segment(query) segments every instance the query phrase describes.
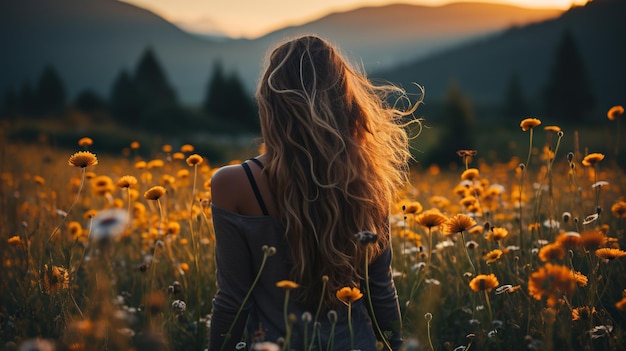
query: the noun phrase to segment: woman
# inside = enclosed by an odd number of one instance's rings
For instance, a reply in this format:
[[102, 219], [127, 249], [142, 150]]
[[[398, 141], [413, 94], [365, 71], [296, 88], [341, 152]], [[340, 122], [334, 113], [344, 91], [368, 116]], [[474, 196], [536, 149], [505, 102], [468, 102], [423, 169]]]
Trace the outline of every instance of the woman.
[[[243, 339], [248, 347], [255, 342], [284, 340], [292, 350], [350, 350], [377, 350], [377, 344], [396, 350], [402, 342], [400, 314], [396, 290], [391, 275], [391, 255], [388, 215], [396, 192], [407, 180], [407, 165], [410, 158], [406, 125], [419, 120], [404, 117], [412, 116], [417, 104], [404, 111], [388, 106], [387, 101], [394, 93], [406, 98], [402, 89], [392, 86], [375, 86], [362, 74], [353, 69], [331, 44], [317, 36], [303, 36], [282, 44], [272, 52], [256, 94], [265, 149], [262, 154], [239, 165], [231, 165], [221, 168], [212, 177], [212, 206], [216, 243], [217, 282], [219, 289], [213, 301], [209, 350], [233, 350]], [[338, 300], [335, 293], [343, 287], [358, 287], [365, 295], [351, 304], [352, 334], [348, 325], [347, 306]], [[300, 286], [290, 291], [287, 309], [290, 318], [284, 318], [285, 290], [275, 285], [281, 280], [291, 280]], [[277, 253], [267, 259], [249, 299], [242, 304], [260, 269], [264, 254], [274, 249]], [[367, 243], [372, 238], [376, 238], [376, 243]]]

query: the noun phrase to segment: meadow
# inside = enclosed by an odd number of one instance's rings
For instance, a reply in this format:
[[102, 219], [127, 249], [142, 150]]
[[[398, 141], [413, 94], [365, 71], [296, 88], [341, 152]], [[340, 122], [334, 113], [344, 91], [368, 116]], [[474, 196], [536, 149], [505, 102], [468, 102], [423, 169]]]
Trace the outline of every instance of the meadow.
[[[620, 148], [602, 154], [579, 144], [570, 150], [561, 148], [574, 135], [532, 117], [510, 126], [526, 142], [516, 144], [517, 155], [499, 163], [483, 157], [499, 150], [458, 150], [460, 167], [415, 167], [391, 214], [394, 276], [402, 311], [406, 350], [622, 350], [626, 349], [626, 238], [626, 177], [618, 161]], [[96, 155], [98, 141], [87, 136], [77, 141], [76, 150], [59, 150], [45, 144], [19, 144], [0, 139], [0, 238], [1, 244], [0, 295], [0, 346], [7, 350], [38, 349], [42, 350], [202, 350], [206, 348], [215, 283], [214, 243], [210, 207], [210, 176], [219, 166], [197, 153], [193, 145], [164, 145], [148, 158], [141, 156], [142, 144], [133, 143], [116, 155]], [[607, 115], [617, 126], [624, 110], [612, 109]]]

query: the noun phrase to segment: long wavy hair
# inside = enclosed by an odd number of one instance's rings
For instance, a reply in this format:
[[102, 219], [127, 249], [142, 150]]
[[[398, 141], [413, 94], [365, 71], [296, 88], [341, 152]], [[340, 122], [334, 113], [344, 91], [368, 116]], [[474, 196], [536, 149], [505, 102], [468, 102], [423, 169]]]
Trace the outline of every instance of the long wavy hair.
[[[323, 275], [328, 277], [327, 288], [323, 297], [324, 306], [333, 305], [335, 292], [342, 287], [356, 285], [361, 278], [366, 256], [371, 263], [390, 243], [388, 218], [391, 204], [399, 188], [406, 184], [411, 155], [408, 146], [407, 123], [420, 121], [411, 117], [422, 99], [401, 109], [387, 101], [397, 101], [406, 95], [403, 89], [389, 84], [376, 86], [367, 79], [365, 75], [352, 68], [336, 48], [327, 41], [315, 36], [303, 36], [280, 45], [270, 55], [269, 64], [260, 81], [256, 95], [259, 107], [260, 123], [268, 161], [264, 170], [286, 229], [286, 239], [290, 248], [293, 265], [291, 278], [304, 287], [297, 296], [308, 306], [315, 306], [319, 301]], [[369, 230], [377, 235], [377, 245], [364, 245], [355, 238], [355, 233]]]

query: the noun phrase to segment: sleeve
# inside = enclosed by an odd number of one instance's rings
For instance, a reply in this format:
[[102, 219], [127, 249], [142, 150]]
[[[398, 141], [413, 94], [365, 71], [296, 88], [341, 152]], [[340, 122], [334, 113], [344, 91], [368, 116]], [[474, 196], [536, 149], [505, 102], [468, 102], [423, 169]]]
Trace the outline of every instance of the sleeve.
[[[251, 257], [247, 243], [236, 221], [218, 209], [213, 211], [213, 222], [215, 237], [215, 247], [217, 291], [213, 300], [209, 345], [208, 351], [227, 350], [234, 350], [237, 343], [241, 340], [249, 311], [249, 301], [242, 307], [243, 302], [252, 282]], [[229, 338], [225, 342], [225, 337], [232, 325], [232, 329]], [[241, 306], [240, 316], [236, 316]], [[226, 343], [222, 349], [223, 342]]]
[[[368, 269], [368, 275], [369, 287], [373, 311], [369, 311], [373, 320], [375, 320], [388, 341], [393, 350], [398, 350], [402, 343], [402, 323], [397, 292], [393, 281], [391, 265], [392, 253], [390, 244], [377, 259], [371, 263]], [[380, 338], [378, 330], [375, 330], [377, 337]]]

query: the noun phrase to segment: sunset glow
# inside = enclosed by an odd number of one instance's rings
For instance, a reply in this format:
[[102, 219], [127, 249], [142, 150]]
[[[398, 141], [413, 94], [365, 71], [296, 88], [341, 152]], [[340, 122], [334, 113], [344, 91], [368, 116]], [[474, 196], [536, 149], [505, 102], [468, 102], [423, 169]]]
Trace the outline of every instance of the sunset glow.
[[[419, 5], [434, 6], [443, 5], [452, 2], [443, 0], [319, 0], [314, 2], [302, 0], [269, 0], [265, 1], [247, 0], [215, 1], [208, 2], [204, 0], [123, 0], [124, 1], [149, 10], [176, 24], [185, 30], [202, 33], [221, 33], [233, 37], [241, 37], [254, 38], [288, 25], [299, 25], [333, 12], [345, 11], [364, 6], [378, 6], [395, 3], [407, 3]], [[584, 5], [588, 0], [481, 0], [483, 2], [507, 4], [531, 8], [552, 8], [566, 10], [574, 5]]]

